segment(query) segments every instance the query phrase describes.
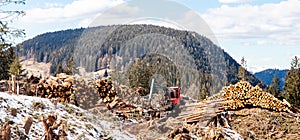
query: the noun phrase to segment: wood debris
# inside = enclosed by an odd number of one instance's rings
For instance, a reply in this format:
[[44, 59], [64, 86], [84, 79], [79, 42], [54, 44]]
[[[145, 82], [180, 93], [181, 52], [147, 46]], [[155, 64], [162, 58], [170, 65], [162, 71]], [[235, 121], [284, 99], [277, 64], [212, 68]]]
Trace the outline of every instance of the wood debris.
[[[143, 107], [144, 103], [141, 98], [141, 97], [138, 92], [142, 92], [140, 87], [135, 91], [125, 87], [126, 86], [120, 86], [116, 89], [112, 82], [110, 78], [103, 78], [105, 79], [100, 79], [96, 81], [96, 86], [98, 90], [98, 94], [105, 104], [107, 108], [116, 114], [120, 117], [124, 119], [136, 118], [143, 118], [147, 120], [151, 118], [155, 118], [160, 117], [160, 113], [162, 110], [153, 107], [149, 105], [148, 106], [144, 106]], [[119, 93], [122, 98], [122, 99], [116, 94]], [[126, 99], [132, 101], [125, 101]], [[115, 91], [119, 90], [119, 92]]]
[[225, 113], [220, 113], [211, 118], [206, 125], [207, 126], [203, 126], [199, 123], [184, 123], [180, 126], [176, 128], [168, 134], [168, 138], [181, 140], [182, 139], [236, 139], [238, 140], [243, 139], [242, 136], [230, 128], [230, 126], [228, 122], [229, 115], [226, 111]]
[[7, 122], [4, 124], [5, 125], [0, 128], [0, 133], [1, 131], [0, 136], [1, 140], [11, 140], [11, 127], [9, 123], [10, 122]]
[[9, 111], [10, 109], [10, 114], [15, 117], [17, 116], [17, 109], [15, 108], [10, 108]]
[[23, 121], [24, 123], [23, 128], [25, 129], [25, 133], [28, 134], [30, 129], [33, 122], [33, 119], [32, 118], [27, 116], [28, 117], [25, 117]]
[[[46, 119], [43, 115], [41, 118], [41, 120], [43, 124], [45, 132], [44, 137], [45, 135], [45, 140], [57, 140], [65, 138], [67, 135], [67, 133], [66, 133], [63, 125], [62, 124], [65, 122], [61, 120], [58, 123], [57, 120], [57, 115], [51, 115], [49, 114]], [[61, 130], [60, 128], [59, 130], [57, 129], [61, 126]], [[58, 133], [53, 132], [56, 131], [58, 130]]]
[[219, 114], [223, 112], [225, 109], [225, 100], [223, 99], [220, 99], [216, 100], [209, 100], [201, 102], [191, 104], [183, 106], [184, 107], [184, 111], [176, 118], [183, 122], [187, 122], [189, 123], [203, 121], [207, 121]]

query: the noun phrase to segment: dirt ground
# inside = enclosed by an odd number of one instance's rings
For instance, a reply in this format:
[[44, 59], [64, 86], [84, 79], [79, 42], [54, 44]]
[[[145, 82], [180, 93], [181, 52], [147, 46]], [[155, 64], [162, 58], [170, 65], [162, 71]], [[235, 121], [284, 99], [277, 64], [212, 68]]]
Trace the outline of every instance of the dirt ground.
[[300, 138], [300, 118], [291, 114], [283, 112], [276, 112], [257, 108], [253, 108], [251, 109], [243, 109], [239, 111], [233, 111], [231, 116], [230, 123], [232, 129], [236, 131], [243, 136], [244, 139], [278, 139], [295, 140], [299, 140]]
[[[230, 128], [240, 134], [244, 139], [249, 140], [273, 139], [294, 140], [300, 140], [300, 120], [298, 115], [298, 117], [288, 113], [282, 112], [276, 112], [258, 108], [252, 108], [250, 109], [244, 109], [237, 111], [230, 111], [229, 122]], [[165, 118], [157, 119], [140, 123], [132, 123], [124, 124], [122, 128], [132, 134], [136, 136], [137, 139], [173, 139], [168, 136], [177, 128], [188, 128], [187, 135], [192, 136], [198, 136], [197, 138], [203, 139], [206, 134], [205, 129], [196, 132], [199, 134], [195, 134], [195, 132], [190, 131], [192, 126], [194, 130], [196, 125], [204, 127], [206, 126], [200, 123], [196, 124], [187, 124], [183, 122], [179, 122], [176, 118], [171, 117]], [[197, 139], [194, 137], [188, 137], [192, 139]], [[219, 139], [225, 139], [220, 137]], [[200, 127], [196, 128], [200, 129]]]

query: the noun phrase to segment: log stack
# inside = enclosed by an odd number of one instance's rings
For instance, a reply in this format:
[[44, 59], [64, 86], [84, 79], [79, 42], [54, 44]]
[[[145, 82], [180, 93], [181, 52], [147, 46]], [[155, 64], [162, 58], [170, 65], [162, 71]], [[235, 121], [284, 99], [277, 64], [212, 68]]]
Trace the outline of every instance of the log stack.
[[112, 82], [110, 78], [106, 78], [102, 79], [96, 80], [96, 88], [97, 86], [99, 96], [103, 99], [104, 103], [110, 103], [115, 100], [117, 94], [113, 86]]
[[97, 94], [97, 88], [96, 88], [93, 80], [89, 79], [84, 79], [80, 77], [77, 77], [74, 84], [75, 96], [77, 100], [78, 106], [81, 108], [86, 109], [90, 109], [95, 107], [98, 105], [98, 101], [101, 99]]
[[131, 88], [127, 86], [121, 85], [117, 86], [115, 87], [117, 88], [115, 88], [117, 92], [118, 97], [120, 98], [127, 103], [137, 106], [138, 106], [142, 107], [145, 103], [145, 101], [141, 95], [140, 92], [141, 89], [142, 91], [142, 88], [138, 88], [135, 90], [134, 90]]
[[52, 76], [45, 79], [41, 79], [37, 85], [31, 88], [28, 95], [51, 99], [54, 98], [59, 98], [60, 102], [71, 103], [76, 104], [76, 100], [73, 94], [74, 92], [73, 86], [74, 80], [72, 76], [67, 75], [63, 73], [59, 74], [55, 77]]
[[1, 80], [0, 83], [0, 92], [4, 92], [9, 90], [9, 85], [7, 80]]
[[177, 119], [190, 123], [195, 122], [204, 122], [225, 111], [232, 110], [239, 110], [245, 108], [251, 108], [255, 107], [274, 111], [283, 112], [294, 113], [290, 110], [296, 110], [288, 102], [281, 101], [269, 93], [265, 92], [261, 88], [257, 86], [253, 86], [248, 82], [244, 81], [240, 81], [234, 85], [230, 85], [222, 89], [220, 93], [214, 95], [214, 96], [210, 97], [203, 101], [196, 103], [191, 104], [184, 106], [183, 110], [184, 109]]
[[229, 87], [224, 87], [220, 93], [221, 97], [222, 98], [228, 101], [234, 101], [232, 102], [226, 102], [227, 108], [225, 109], [229, 110], [233, 110], [240, 109], [248, 107], [257, 107], [261, 108], [275, 111], [292, 112], [290, 109], [291, 107], [288, 103], [284, 102], [281, 101], [269, 93], [264, 91], [258, 86], [253, 87], [249, 82], [243, 81], [241, 81], [237, 83], [238, 84], [227, 86]]
[[136, 112], [136, 108], [138, 107], [126, 103], [118, 97], [117, 98], [117, 93], [113, 84], [110, 78], [102, 78], [104, 79], [99, 79], [95, 81], [96, 86], [98, 90], [98, 93], [100, 97], [105, 104], [108, 109], [114, 111], [118, 116], [123, 118], [125, 119], [129, 117], [132, 112]]

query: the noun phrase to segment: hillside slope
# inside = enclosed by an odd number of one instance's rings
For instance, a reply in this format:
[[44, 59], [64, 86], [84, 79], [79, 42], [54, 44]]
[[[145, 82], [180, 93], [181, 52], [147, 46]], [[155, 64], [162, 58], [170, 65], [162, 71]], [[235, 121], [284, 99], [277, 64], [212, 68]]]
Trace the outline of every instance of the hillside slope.
[[266, 69], [268, 70], [264, 70], [260, 72], [255, 73], [254, 76], [261, 80], [261, 81], [267, 85], [270, 85], [272, 82], [272, 80], [275, 74], [276, 74], [280, 81], [280, 86], [282, 90], [284, 84], [286, 75], [288, 71], [289, 70], [285, 70], [271, 69]]
[[[126, 133], [125, 131], [121, 131], [118, 129], [112, 129], [114, 123], [102, 120], [101, 120], [96, 116], [92, 114], [87, 111], [70, 104], [65, 104], [57, 103], [57, 105], [47, 99], [35, 97], [19, 95], [11, 95], [0, 91], [0, 126], [4, 127], [4, 124], [9, 122], [11, 129], [11, 135], [13, 139], [32, 139], [43, 138], [45, 132], [41, 118], [42, 116], [47, 117], [47, 115], [57, 115], [57, 124], [59, 120], [64, 120], [65, 130], [67, 134], [66, 139], [101, 139], [105, 138], [122, 139], [135, 139], [135, 137]], [[27, 135], [23, 127], [25, 117], [31, 117], [33, 122], [31, 126], [30, 130]], [[59, 130], [64, 129], [60, 127], [54, 132], [57, 134]], [[16, 108], [16, 115], [12, 115], [15, 113], [10, 113]]]

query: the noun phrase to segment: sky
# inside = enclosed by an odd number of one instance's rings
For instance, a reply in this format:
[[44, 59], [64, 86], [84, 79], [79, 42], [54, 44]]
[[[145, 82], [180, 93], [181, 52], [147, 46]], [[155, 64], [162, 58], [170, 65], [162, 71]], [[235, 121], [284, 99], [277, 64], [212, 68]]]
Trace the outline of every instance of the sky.
[[[26, 15], [13, 20], [10, 25], [16, 28], [25, 29], [26, 37], [16, 40], [17, 43], [33, 37], [42, 33], [90, 26], [94, 24], [118, 24], [127, 23], [131, 24], [136, 23], [148, 23], [195, 31], [206, 36], [211, 39], [219, 46], [232, 56], [236, 61], [240, 62], [241, 58], [245, 57], [247, 64], [247, 69], [253, 72], [257, 72], [268, 68], [289, 69], [291, 60], [295, 56], [300, 56], [300, 0], [198, 0], [173, 0], [171, 4], [165, 3], [161, 0], [152, 0], [145, 3], [146, 0], [142, 0], [144, 3], [138, 0], [131, 1], [127, 0], [26, 0], [26, 5], [15, 5], [13, 4], [2, 6], [3, 10], [24, 10]], [[201, 29], [200, 25], [207, 25], [206, 29]], [[156, 4], [149, 4], [151, 1]]]

